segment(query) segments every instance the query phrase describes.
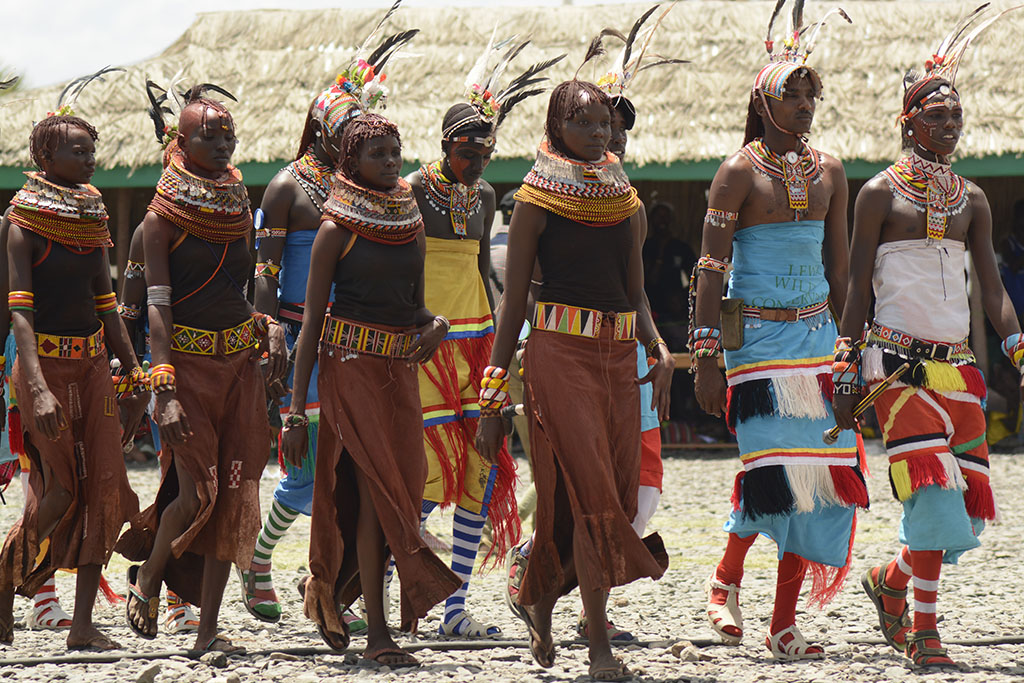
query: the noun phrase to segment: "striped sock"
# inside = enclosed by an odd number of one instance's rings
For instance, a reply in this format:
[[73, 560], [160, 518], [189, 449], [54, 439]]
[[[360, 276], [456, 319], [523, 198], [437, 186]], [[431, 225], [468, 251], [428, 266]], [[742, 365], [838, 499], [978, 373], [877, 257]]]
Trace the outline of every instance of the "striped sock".
[[259, 571], [253, 570], [256, 576], [255, 588], [261, 590], [273, 590], [270, 568], [273, 551], [300, 513], [284, 505], [275, 499], [272, 503], [271, 509], [257, 540], [253, 555], [253, 562], [262, 565], [266, 565], [266, 571]]
[[33, 597], [34, 605], [37, 608], [51, 602], [57, 602], [56, 588], [55, 581], [55, 576], [51, 576], [41, 587]]
[[[465, 605], [469, 586], [469, 582], [476, 560], [486, 516], [468, 510], [458, 505], [455, 509], [453, 524], [453, 542], [451, 570], [464, 582], [446, 601], [444, 615], [444, 623], [449, 624], [460, 618], [466, 609]], [[487, 631], [487, 635], [496, 635], [501, 630], [491, 626]], [[468, 629], [470, 624], [463, 622]], [[459, 630], [458, 635], [464, 635]]]
[[[914, 612], [912, 633], [928, 630], [937, 631], [937, 595], [943, 552], [939, 551], [910, 551], [912, 559], [914, 594]], [[926, 657], [926, 665], [953, 661], [946, 657], [935, 655]], [[923, 646], [937, 648], [942, 646], [938, 638], [927, 638], [925, 641], [916, 641]], [[913, 648], [908, 654], [916, 652]]]
[[[901, 590], [906, 588], [912, 578], [911, 559], [911, 551], [905, 545], [896, 556], [884, 569], [884, 581], [887, 586], [896, 590]], [[882, 600], [885, 611], [891, 614], [898, 614], [902, 612], [904, 604], [897, 599], [882, 595]]]

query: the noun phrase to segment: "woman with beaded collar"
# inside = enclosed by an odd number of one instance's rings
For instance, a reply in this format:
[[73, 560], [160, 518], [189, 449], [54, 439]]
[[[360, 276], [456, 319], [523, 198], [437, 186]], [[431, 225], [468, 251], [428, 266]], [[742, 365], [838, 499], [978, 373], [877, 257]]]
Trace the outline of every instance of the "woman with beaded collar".
[[[397, 126], [377, 114], [363, 114], [348, 123], [342, 137], [342, 158], [313, 248], [303, 325], [299, 335], [290, 412], [283, 421], [282, 450], [289, 464], [300, 463], [307, 451], [307, 390], [320, 333], [318, 390], [321, 400], [310, 548], [310, 577], [301, 584], [305, 615], [316, 623], [325, 642], [339, 652], [349, 645], [349, 629], [340, 612], [363, 594], [368, 628], [364, 658], [390, 667], [417, 666], [417, 660], [397, 645], [388, 631], [383, 602], [383, 583], [387, 549], [393, 554], [402, 583], [402, 630], [414, 630], [416, 621], [463, 583], [438, 559], [419, 536], [419, 512], [426, 472], [415, 364], [427, 361], [448, 332], [448, 320], [434, 315], [423, 304], [423, 223], [409, 184], [400, 177], [401, 149]], [[334, 295], [330, 316], [323, 320], [333, 283]]]
[[[796, 604], [807, 571], [814, 577], [809, 601], [824, 604], [838, 592], [850, 567], [856, 506], [867, 507], [867, 494], [854, 435], [847, 433], [829, 447], [822, 443], [821, 432], [833, 425], [831, 406], [831, 358], [836, 332], [829, 305], [840, 314], [845, 300], [848, 253], [846, 220], [848, 188], [841, 162], [806, 145], [822, 83], [818, 73], [805, 64], [824, 19], [802, 31], [803, 2], [795, 0], [793, 24], [780, 52], [772, 54], [773, 41], [765, 41], [771, 59], [758, 73], [750, 93], [744, 147], [722, 163], [711, 186], [700, 257], [691, 280], [690, 352], [695, 356], [695, 392], [702, 409], [711, 414], [723, 414], [737, 436], [743, 469], [736, 476], [725, 555], [709, 577], [707, 615], [710, 625], [726, 644], [739, 644], [744, 632], [738, 597], [746, 553], [759, 533], [777, 542], [778, 572], [773, 615], [764, 643], [776, 660], [821, 659], [824, 649], [806, 642], [796, 625]], [[734, 258], [728, 296], [743, 300], [730, 327], [722, 313], [722, 284], [730, 254]], [[716, 365], [725, 341], [726, 379]], [[738, 339], [722, 339], [728, 330], [739, 330]], [[781, 7], [780, 1], [769, 24], [768, 36]]]
[[[442, 159], [423, 166], [408, 177], [424, 218], [426, 239], [425, 302], [431, 310], [444, 314], [451, 322], [450, 332], [432, 359], [420, 368], [420, 393], [423, 410], [428, 473], [421, 513], [422, 524], [437, 505], [455, 505], [452, 568], [465, 582], [447, 601], [439, 631], [441, 635], [474, 638], [498, 636], [502, 629], [477, 622], [466, 610], [466, 597], [485, 521], [492, 520], [495, 557], [502, 557], [520, 533], [514, 486], [515, 465], [506, 449], [500, 450], [496, 465], [480, 457], [474, 443], [479, 413], [477, 398], [483, 370], [487, 364], [493, 340], [493, 300], [485, 283], [490, 271], [490, 231], [495, 211], [495, 192], [482, 177], [494, 151], [498, 129], [516, 104], [542, 91], [532, 87], [547, 79], [537, 76], [565, 55], [536, 64], [501, 88], [498, 84], [511, 55], [518, 55], [530, 41], [511, 44], [489, 45], [466, 78], [468, 102], [452, 105], [442, 119]], [[487, 74], [488, 60], [500, 64]]]
[[[641, 540], [630, 524], [636, 512], [640, 459], [640, 420], [635, 337], [649, 344], [658, 337], [643, 297], [640, 203], [617, 158], [606, 151], [611, 132], [612, 107], [608, 95], [594, 84], [572, 79], [554, 88], [547, 111], [546, 134], [536, 161], [519, 191], [510, 229], [505, 295], [494, 345], [480, 394], [482, 413], [476, 444], [484, 457], [494, 459], [504, 435], [499, 410], [507, 398], [507, 369], [522, 325], [535, 260], [543, 273], [534, 325], [522, 359], [534, 478], [538, 499], [534, 547], [516, 600], [510, 606], [529, 628], [533, 659], [544, 668], [553, 666], [555, 650], [551, 635], [551, 612], [558, 598], [579, 584], [586, 615], [594, 623], [605, 624], [605, 591], [643, 577], [660, 578], [668, 562], [658, 535]], [[611, 652], [606, 628], [589, 628], [590, 674], [595, 680], [624, 680], [632, 674]], [[654, 344], [657, 361], [644, 381], [653, 381], [658, 405], [666, 409], [672, 358], [663, 344]]]
[[[312, 247], [330, 191], [331, 178], [341, 157], [340, 141], [346, 123], [360, 113], [386, 105], [386, 92], [380, 86], [386, 77], [384, 70], [392, 56], [419, 32], [415, 29], [386, 36], [374, 51], [361, 54], [399, 5], [397, 1], [378, 23], [346, 69], [314, 99], [306, 118], [296, 160], [280, 171], [269, 184], [255, 218], [258, 255], [255, 276], [255, 309], [279, 319], [284, 327], [289, 348], [293, 348], [300, 330]], [[271, 559], [274, 548], [300, 514], [311, 515], [319, 409], [319, 398], [316, 391], [317, 367], [314, 363], [305, 412], [310, 419], [307, 457], [298, 465], [291, 465], [279, 456], [283, 477], [275, 489], [270, 511], [255, 545], [251, 571], [240, 571], [243, 605], [257, 619], [271, 623], [279, 621], [282, 609], [271, 580]], [[269, 397], [275, 410], [288, 411], [290, 376], [284, 385], [273, 385]], [[344, 617], [355, 633], [365, 629], [365, 623], [349, 611]]]
[[[851, 412], [862, 384], [874, 385], [905, 362], [911, 367], [874, 402], [888, 455], [891, 490], [903, 506], [897, 557], [864, 573], [861, 584], [877, 610], [880, 628], [888, 644], [921, 667], [957, 667], [941, 644], [937, 626], [937, 596], [941, 564], [956, 564], [961, 554], [980, 545], [978, 535], [998, 514], [990, 482], [984, 401], [987, 388], [968, 343], [971, 320], [964, 261], [968, 246], [985, 311], [1003, 342], [1002, 349], [1017, 368], [1024, 367], [1024, 344], [1013, 305], [1000, 279], [992, 241], [992, 215], [983, 189], [951, 171], [950, 158], [960, 141], [965, 119], [955, 80], [961, 59], [974, 37], [1004, 14], [981, 6], [958, 22], [926, 63], [926, 74], [907, 72], [900, 119], [904, 155], [864, 185], [856, 199], [848, 300], [836, 346], [834, 373], [838, 379], [834, 401], [837, 423], [848, 430], [856, 426]], [[874, 316], [864, 347], [859, 343], [873, 294]], [[912, 620], [906, 592], [912, 579], [914, 603]]]
[[[110, 244], [106, 210], [99, 192], [88, 183], [95, 169], [96, 129], [72, 113], [69, 106], [60, 107], [32, 128], [31, 157], [41, 171], [28, 173], [28, 181], [14, 197], [0, 227], [7, 249], [11, 290], [7, 296], [18, 353], [10, 383], [17, 389], [25, 454], [32, 461], [24, 515], [9, 532], [0, 555], [0, 642], [13, 642], [13, 592], [32, 597], [58, 568], [78, 569], [74, 615], [67, 639], [68, 649], [114, 650], [120, 646], [96, 629], [91, 619], [103, 563], [108, 562], [122, 524], [138, 511], [138, 500], [129, 485], [121, 452], [121, 441], [134, 433], [149, 397], [148, 387], [117, 312], [107, 251]], [[119, 438], [117, 405], [105, 351], [106, 340], [128, 371], [135, 400], [129, 402], [123, 415], [124, 437]], [[79, 81], [69, 89], [76, 93], [97, 75]]]
[[178, 595], [202, 609], [194, 649], [232, 652], [240, 650], [216, 632], [219, 609], [231, 563], [247, 569], [260, 525], [258, 483], [268, 456], [264, 379], [257, 362], [264, 347], [268, 349], [267, 381], [281, 378], [285, 366], [284, 333], [277, 321], [255, 311], [247, 301], [243, 285], [251, 267], [249, 252], [252, 224], [248, 196], [238, 170], [230, 162], [236, 142], [232, 117], [221, 103], [201, 96], [203, 86], [186, 92], [176, 135], [166, 150], [167, 163], [143, 224], [152, 357], [151, 381], [157, 394], [156, 416], [164, 449], [161, 486], [155, 504], [136, 517], [117, 545], [120, 553], [143, 564], [128, 568], [127, 624], [142, 638], [155, 638], [160, 583], [165, 581]]

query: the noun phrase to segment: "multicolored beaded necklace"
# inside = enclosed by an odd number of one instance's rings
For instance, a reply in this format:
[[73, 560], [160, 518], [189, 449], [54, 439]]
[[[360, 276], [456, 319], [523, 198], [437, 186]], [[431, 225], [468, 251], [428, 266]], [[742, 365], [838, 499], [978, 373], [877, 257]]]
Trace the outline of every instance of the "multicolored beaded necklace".
[[206, 241], [214, 243], [225, 244], [249, 235], [253, 226], [253, 221], [248, 194], [242, 180], [242, 174], [237, 168], [230, 166], [224, 180], [213, 180], [196, 176], [185, 169], [184, 156], [180, 149], [175, 148], [169, 155], [169, 160], [156, 187], [156, 193], [149, 206], [149, 210], [165, 218], [186, 232]]
[[330, 196], [331, 184], [331, 178], [333, 174], [333, 169], [318, 158], [310, 148], [297, 160], [293, 162], [286, 167], [287, 172], [297, 181], [317, 209], [322, 211], [324, 204]]
[[887, 168], [884, 173], [893, 195], [908, 202], [920, 212], [926, 213], [927, 239], [937, 241], [942, 240], [948, 227], [947, 216], [959, 214], [967, 207], [969, 189], [963, 178], [951, 171], [951, 165], [925, 159], [912, 152]]
[[349, 230], [372, 241], [387, 244], [403, 244], [412, 240], [423, 228], [423, 221], [411, 187], [407, 181], [400, 178], [396, 187], [387, 193], [359, 186], [342, 173], [336, 173], [332, 181], [331, 195], [323, 208], [324, 217]]
[[421, 166], [420, 171], [426, 196], [430, 205], [443, 216], [449, 212], [453, 229], [456, 235], [463, 239], [467, 234], [467, 219], [477, 214], [482, 206], [480, 187], [479, 182], [470, 188], [459, 182], [451, 182], [442, 172], [442, 162], [440, 160]]
[[73, 187], [66, 187], [50, 182], [39, 172], [26, 172], [27, 180], [11, 201], [10, 222], [65, 246], [80, 249], [113, 246], [107, 226], [108, 216], [101, 194], [93, 185], [80, 185]]
[[745, 146], [741, 151], [750, 161], [755, 171], [772, 180], [779, 180], [785, 185], [790, 209], [794, 210], [796, 220], [800, 220], [802, 215], [807, 211], [809, 204], [808, 187], [810, 183], [819, 183], [822, 173], [820, 153], [804, 143], [802, 153], [791, 150], [783, 156], [778, 155], [766, 146], [761, 138], [757, 138]]
[[539, 146], [536, 162], [513, 197], [517, 200], [536, 205], [560, 216], [591, 227], [605, 227], [618, 224], [635, 214], [640, 204], [636, 191], [631, 185], [617, 157], [607, 151], [604, 160], [597, 162], [581, 162], [564, 157], [553, 150], [547, 140]]

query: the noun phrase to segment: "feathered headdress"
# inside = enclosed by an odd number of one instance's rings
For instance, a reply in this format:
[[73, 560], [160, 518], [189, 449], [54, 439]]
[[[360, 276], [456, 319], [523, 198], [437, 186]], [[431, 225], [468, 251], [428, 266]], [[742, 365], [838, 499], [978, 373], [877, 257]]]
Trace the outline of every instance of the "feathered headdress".
[[[451, 142], [473, 142], [489, 146], [494, 146], [494, 135], [514, 107], [526, 99], [543, 92], [543, 87], [533, 87], [549, 79], [539, 74], [565, 58], [565, 54], [534, 64], [499, 89], [499, 83], [510, 64], [530, 43], [529, 39], [519, 42], [514, 37], [495, 43], [496, 28], [485, 49], [468, 73], [465, 82], [467, 99], [472, 108], [466, 115], [451, 122], [442, 130], [442, 139]], [[457, 140], [454, 134], [470, 125], [489, 128], [488, 135]]]
[[76, 115], [73, 106], [82, 91], [90, 84], [95, 81], [104, 81], [107, 74], [118, 72], [125, 72], [123, 68], [107, 66], [92, 74], [74, 79], [66, 85], [58, 97], [56, 109], [47, 113], [47, 116], [71, 116]]
[[654, 54], [655, 61], [643, 62], [655, 31], [676, 3], [672, 2], [658, 17], [654, 25], [644, 28], [645, 22], [659, 9], [660, 5], [656, 5], [650, 8], [637, 19], [627, 36], [613, 29], [605, 29], [595, 39], [598, 45], [603, 37], [610, 35], [624, 41], [624, 46], [608, 72], [597, 81], [597, 85], [609, 93], [615, 106], [621, 110], [620, 105], [624, 105], [627, 114], [626, 128], [631, 129], [635, 120], [635, 109], [630, 101], [625, 97], [625, 93], [639, 73], [653, 67], [668, 65], [689, 63], [688, 60], [666, 57]]
[[198, 84], [180, 92], [177, 87], [180, 77], [180, 73], [172, 79], [170, 86], [166, 89], [147, 79], [145, 85], [146, 94], [150, 104], [147, 111], [154, 124], [156, 139], [165, 148], [177, 135], [177, 120], [186, 106], [203, 97], [209, 92], [214, 92], [233, 101], [238, 100], [225, 89], [213, 83]]
[[19, 81], [19, 77], [15, 76], [5, 81], [0, 81], [0, 91], [8, 89], [14, 86]]
[[956, 76], [960, 63], [970, 44], [985, 30], [1007, 13], [1024, 6], [1018, 5], [993, 13], [988, 2], [981, 5], [957, 22], [942, 40], [937, 49], [925, 63], [925, 74], [921, 75], [911, 70], [904, 76], [904, 104], [901, 121], [914, 116], [928, 107], [926, 101], [938, 95], [932, 105], [952, 107]]
[[[836, 15], [853, 24], [852, 20], [842, 8], [836, 7], [828, 12], [817, 22], [807, 26], [803, 25], [804, 0], [793, 0], [789, 29], [781, 41], [776, 41], [773, 35], [776, 20], [784, 7], [786, 0], [777, 0], [769, 22], [765, 42], [766, 50], [770, 57], [769, 63], [762, 68], [755, 78], [753, 89], [777, 100], [782, 100], [786, 80], [796, 72], [806, 73], [813, 83], [816, 94], [820, 95], [822, 88], [821, 78], [814, 69], [805, 63], [816, 45], [821, 30], [829, 19]], [[776, 42], [780, 42], [782, 48], [779, 52], [774, 51]]]

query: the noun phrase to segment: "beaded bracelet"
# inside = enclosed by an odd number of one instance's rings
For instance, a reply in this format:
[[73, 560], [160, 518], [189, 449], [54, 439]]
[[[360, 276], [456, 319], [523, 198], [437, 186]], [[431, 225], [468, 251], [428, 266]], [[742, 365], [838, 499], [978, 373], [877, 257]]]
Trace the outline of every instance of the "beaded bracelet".
[[268, 261], [269, 262], [257, 262], [255, 269], [255, 277], [267, 276], [277, 281], [282, 266], [280, 266]]
[[487, 366], [484, 370], [480, 385], [479, 404], [481, 410], [499, 410], [508, 401], [509, 373], [507, 369], [494, 366]]
[[437, 315], [434, 320], [441, 323], [445, 328], [447, 334], [451, 327], [451, 323], [445, 316]]
[[717, 328], [707, 327], [698, 327], [691, 330], [689, 341], [689, 348], [694, 358], [715, 357], [721, 353], [721, 330]]
[[94, 296], [94, 304], [96, 315], [101, 316], [113, 312], [118, 309], [116, 294], [112, 292]]
[[714, 227], [725, 228], [728, 223], [738, 220], [739, 214], [736, 212], [732, 212], [718, 209], [708, 208], [707, 212], [705, 216], [704, 222]]
[[117, 310], [120, 317], [126, 320], [136, 320], [140, 318], [141, 314], [141, 307], [129, 304], [119, 304]]
[[125, 280], [132, 279], [143, 278], [145, 267], [144, 263], [130, 260], [128, 259], [124, 273]]
[[161, 393], [165, 391], [175, 391], [175, 371], [173, 365], [169, 364], [159, 364], [152, 367], [150, 373], [150, 384], [154, 393]]
[[10, 311], [18, 311], [35, 312], [34, 301], [34, 295], [33, 291], [15, 290], [8, 293], [8, 307]]
[[649, 342], [646, 347], [647, 354], [649, 357], [654, 356], [659, 345], [663, 345], [667, 347], [667, 343], [664, 339], [660, 337], [656, 337]]
[[696, 264], [697, 270], [706, 270], [725, 274], [728, 268], [728, 259], [724, 260], [720, 260], [713, 258], [708, 254], [699, 258]]
[[255, 330], [258, 337], [263, 337], [267, 335], [270, 325], [280, 325], [279, 321], [267, 314], [259, 312], [253, 312], [251, 316], [255, 324]]
[[1018, 370], [1024, 373], [1024, 367], [1021, 366], [1024, 361], [1024, 336], [1020, 333], [1016, 333], [1008, 336], [1001, 344], [1002, 351]]
[[171, 299], [172, 287], [169, 285], [152, 285], [147, 287], [147, 297], [149, 305], [158, 306], [171, 306]]
[[309, 425], [309, 419], [308, 415], [295, 413], [290, 413], [283, 418], [282, 425], [283, 429], [298, 428], [307, 428]]

